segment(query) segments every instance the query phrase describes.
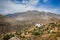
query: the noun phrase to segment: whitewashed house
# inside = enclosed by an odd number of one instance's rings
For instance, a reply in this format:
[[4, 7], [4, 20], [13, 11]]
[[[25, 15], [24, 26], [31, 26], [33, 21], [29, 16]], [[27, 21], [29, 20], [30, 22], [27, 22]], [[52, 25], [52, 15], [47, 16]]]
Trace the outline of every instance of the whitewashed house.
[[41, 27], [43, 25], [39, 24], [35, 24], [35, 27]]

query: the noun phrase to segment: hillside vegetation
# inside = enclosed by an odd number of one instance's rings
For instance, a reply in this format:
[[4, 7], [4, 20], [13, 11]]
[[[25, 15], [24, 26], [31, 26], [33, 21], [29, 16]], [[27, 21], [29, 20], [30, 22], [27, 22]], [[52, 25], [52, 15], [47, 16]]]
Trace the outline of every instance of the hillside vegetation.
[[[5, 15], [0, 15], [0, 40], [60, 40], [60, 15], [48, 12], [41, 12], [37, 11], [33, 10], [35, 11], [30, 11], [19, 13], [11, 14], [7, 15], [3, 16]], [[36, 27], [36, 24], [40, 24], [39, 28], [37, 25]]]
[[[22, 30], [22, 31], [16, 31], [17, 32], [5, 33], [5, 34], [2, 34], [3, 37], [3, 40], [7, 40], [15, 36], [21, 40], [60, 40], [60, 20], [54, 22], [53, 20], [50, 21], [50, 22], [47, 23], [47, 24], [44, 24], [40, 26], [41, 27], [31, 26], [30, 28], [27, 28], [25, 30]], [[50, 19], [48, 20], [49, 21]], [[52, 18], [51, 18], [52, 19]], [[54, 20], [55, 20], [55, 19]], [[52, 21], [53, 21], [53, 22]]]

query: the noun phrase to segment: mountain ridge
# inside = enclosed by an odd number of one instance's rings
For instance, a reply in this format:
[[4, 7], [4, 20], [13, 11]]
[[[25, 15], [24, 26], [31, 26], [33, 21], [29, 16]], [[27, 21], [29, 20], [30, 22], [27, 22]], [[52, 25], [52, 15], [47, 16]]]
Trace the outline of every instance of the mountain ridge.
[[21, 20], [30, 19], [42, 18], [46, 18], [55, 17], [60, 18], [60, 15], [48, 12], [40, 11], [32, 10], [34, 11], [28, 11], [19, 13], [11, 14], [6, 15], [6, 16], [14, 18], [19, 20], [21, 17]]
[[[38, 12], [34, 11], [35, 12], [31, 11], [27, 11], [29, 12], [24, 12], [19, 15], [18, 14], [20, 13], [16, 13], [15, 16], [16, 14], [18, 15], [14, 17], [10, 17], [6, 15], [7, 16], [0, 15], [0, 24], [2, 23], [2, 24], [6, 26], [2, 26], [0, 25], [0, 29], [1, 27], [0, 31], [0, 33], [3, 27], [4, 30], [2, 32], [4, 31], [5, 33], [6, 31], [9, 32], [13, 31], [22, 30], [26, 28], [26, 27], [29, 28], [34, 25], [39, 23], [40, 24], [45, 24], [51, 22], [58, 22], [59, 19], [60, 21], [60, 15], [54, 14], [50, 13], [52, 14], [43, 12], [42, 13], [37, 11]], [[9, 31], [6, 30], [7, 28], [8, 30]], [[7, 27], [6, 25], [7, 23]], [[26, 14], [25, 15], [25, 13], [26, 13]], [[46, 15], [45, 16], [45, 14], [46, 14]], [[14, 14], [13, 14], [13, 15], [14, 15]]]

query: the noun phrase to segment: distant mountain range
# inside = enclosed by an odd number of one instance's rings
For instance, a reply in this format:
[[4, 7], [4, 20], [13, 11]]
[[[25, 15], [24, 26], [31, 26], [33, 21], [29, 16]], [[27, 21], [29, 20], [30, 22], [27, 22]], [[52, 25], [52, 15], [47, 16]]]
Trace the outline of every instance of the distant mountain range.
[[18, 13], [5, 15], [6, 16], [0, 15], [0, 33], [7, 32], [16, 31], [21, 30], [25, 30], [25, 28], [28, 28], [38, 23], [43, 24], [45, 24], [49, 22], [56, 22], [60, 21], [60, 15], [48, 12], [42, 12], [44, 11], [40, 12], [35, 10], [31, 11], [30, 11]]
[[60, 18], [60, 15], [48, 12], [46, 12], [40, 11], [42, 12], [34, 10], [32, 11], [28, 11], [19, 13], [11, 14], [6, 15], [6, 16], [14, 18], [17, 20], [27, 20], [38, 19], [42, 19], [40, 18], [44, 19], [51, 18], [51, 17]]

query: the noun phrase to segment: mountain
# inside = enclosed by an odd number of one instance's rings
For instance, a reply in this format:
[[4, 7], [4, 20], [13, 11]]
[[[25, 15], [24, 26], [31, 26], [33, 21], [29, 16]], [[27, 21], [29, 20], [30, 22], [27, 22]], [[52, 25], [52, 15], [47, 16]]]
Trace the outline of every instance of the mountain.
[[25, 27], [31, 27], [33, 24], [32, 23], [27, 21], [28, 22], [23, 21], [19, 21], [13, 18], [2, 15], [0, 15], [0, 33], [1, 33], [14, 32], [20, 30], [24, 30]]
[[6, 15], [6, 16], [14, 18], [17, 20], [21, 21], [22, 20], [26, 20], [39, 19], [45, 19], [53, 17], [60, 18], [60, 15], [48, 12], [38, 11], [34, 10], [32, 11], [28, 11], [19, 13], [11, 14]]
[[[4, 16], [3, 15], [0, 15], [0, 33], [4, 33], [3, 36], [0, 38], [7, 39], [8, 37], [13, 37], [11, 35], [13, 35], [21, 39], [21, 40], [24, 40], [27, 39], [27, 40], [30, 40], [31, 39], [31, 40], [40, 40], [41, 39], [41, 40], [55, 40], [56, 37], [56, 40], [58, 39], [58, 40], [60, 40], [60, 15], [57, 14], [51, 13], [50, 12], [44, 12], [42, 11], [42, 12], [39, 12], [39, 11], [33, 10], [33, 11], [21, 12], [22, 13], [8, 14], [8, 15]], [[37, 24], [43, 24], [43, 25], [41, 25], [39, 28], [38, 26], [36, 27], [35, 25]], [[7, 35], [5, 33], [7, 33]], [[5, 34], [6, 36], [4, 36]], [[12, 34], [10, 35], [10, 34]]]
[[23, 21], [24, 22], [20, 21], [22, 22], [15, 20], [17, 19], [12, 18], [2, 15], [0, 15], [0, 33], [4, 33], [17, 31], [19, 30], [23, 30], [27, 25], [30, 27], [30, 25], [28, 24], [26, 25], [27, 24]]
[[45, 24], [49, 22], [53, 22], [51, 21], [56, 22], [58, 20], [60, 20], [60, 15], [48, 12], [42, 12], [44, 11], [40, 12], [35, 10], [32, 11], [22, 12], [21, 13], [9, 14], [5, 16], [1, 15], [0, 16], [0, 33], [5, 32], [9, 32], [21, 30], [26, 30], [24, 29], [29, 28], [33, 26], [38, 23], [41, 24]]

